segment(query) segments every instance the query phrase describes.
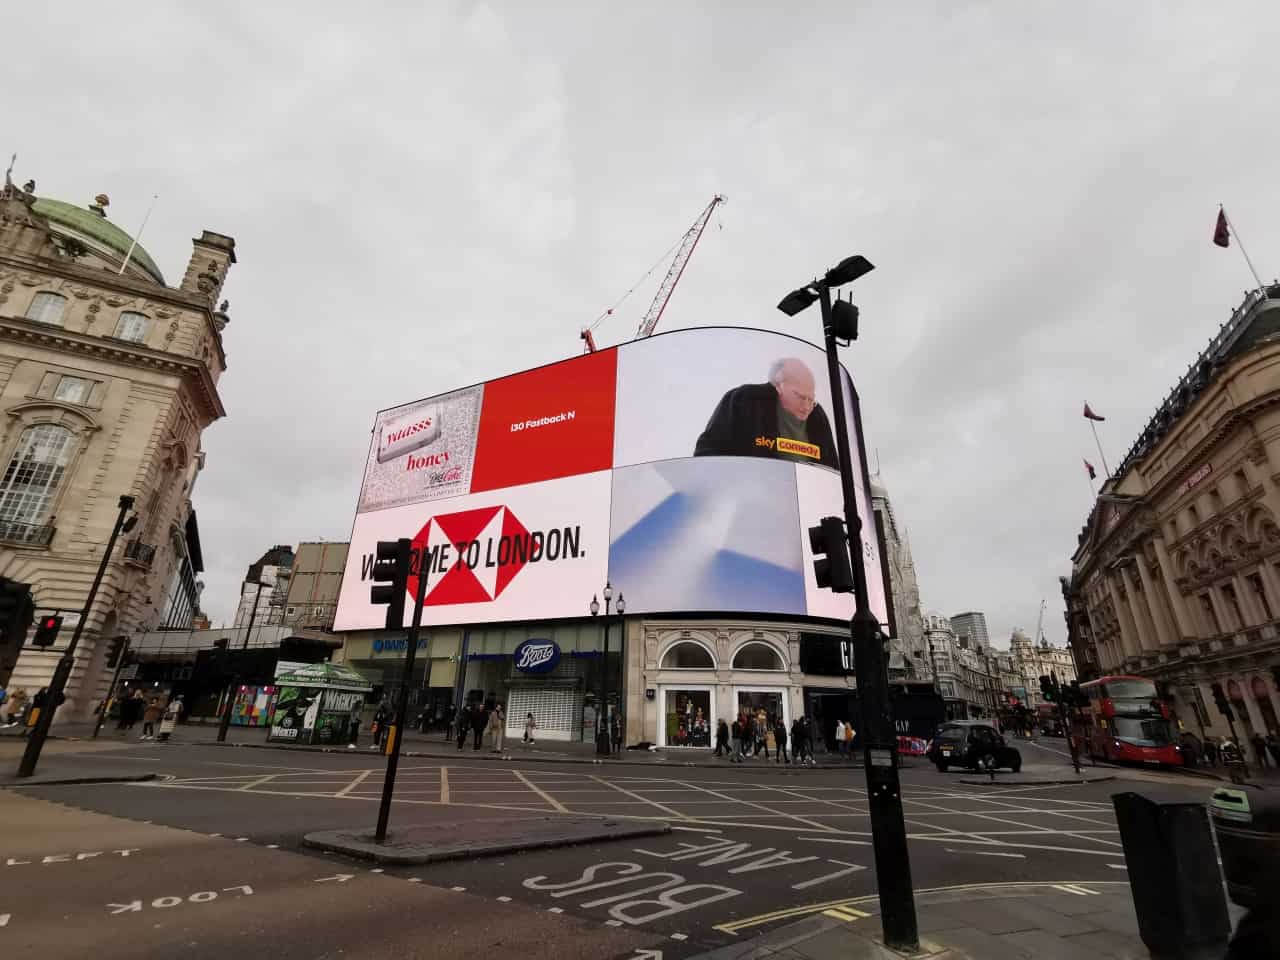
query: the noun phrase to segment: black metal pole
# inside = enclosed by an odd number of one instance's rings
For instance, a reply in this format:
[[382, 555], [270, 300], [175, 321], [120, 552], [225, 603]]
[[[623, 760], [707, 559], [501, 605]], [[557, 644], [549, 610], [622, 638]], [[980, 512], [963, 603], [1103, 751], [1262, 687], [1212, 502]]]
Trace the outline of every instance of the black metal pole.
[[135, 497], [123, 494], [118, 501], [119, 512], [68, 647], [56, 667], [46, 694], [45, 702], [27, 744], [16, 775], [23, 778], [33, 775], [64, 689], [75, 663], [74, 656], [81, 636], [90, 615], [92, 607], [127, 513], [134, 507]]
[[121, 671], [125, 663], [131, 643], [131, 638], [125, 636], [125, 641], [118, 655], [117, 663], [108, 692], [108, 698], [104, 701], [94, 728], [92, 739], [97, 739], [105, 720], [109, 703], [115, 699], [115, 693]]
[[822, 280], [818, 284], [845, 512], [855, 589], [856, 608], [851, 623], [851, 639], [854, 647], [855, 671], [863, 731], [863, 753], [883, 934], [886, 945], [898, 949], [918, 949], [918, 933], [898, 769], [896, 742], [888, 706], [887, 669], [878, 620], [870, 610], [860, 519], [858, 515], [853, 464], [843, 397], [843, 386], [833, 325], [830, 285]]
[[415, 661], [427, 585], [426, 564], [422, 562], [423, 550], [419, 548], [418, 577], [418, 586], [410, 629], [407, 641], [407, 648], [396, 713], [395, 729], [387, 764], [374, 841], [379, 845], [385, 842], [397, 769], [405, 728], [408, 693]]
[[[241, 677], [237, 671], [232, 677], [225, 692], [223, 713], [220, 721], [217, 742], [225, 742], [228, 733], [235, 694]], [[259, 579], [255, 596], [255, 600], [251, 610], [241, 651], [247, 651], [251, 633], [264, 584]]]
[[609, 681], [608, 673], [609, 623], [611, 596], [605, 596], [605, 615], [602, 622], [603, 626], [603, 658], [601, 676], [601, 703], [596, 724], [596, 746], [598, 754], [606, 754], [610, 753], [609, 732], [609, 716], [608, 703]]

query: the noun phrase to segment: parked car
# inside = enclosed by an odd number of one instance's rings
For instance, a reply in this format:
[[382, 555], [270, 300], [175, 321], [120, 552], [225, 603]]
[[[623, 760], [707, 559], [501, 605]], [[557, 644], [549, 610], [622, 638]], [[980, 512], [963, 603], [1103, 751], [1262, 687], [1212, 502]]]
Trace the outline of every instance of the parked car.
[[959, 766], [981, 771], [997, 768], [1008, 768], [1015, 773], [1019, 772], [1022, 764], [1020, 752], [1016, 748], [1006, 744], [1004, 737], [987, 721], [951, 721], [940, 726], [932, 741], [927, 755], [929, 760], [934, 763], [939, 771], [945, 772], [949, 766]]

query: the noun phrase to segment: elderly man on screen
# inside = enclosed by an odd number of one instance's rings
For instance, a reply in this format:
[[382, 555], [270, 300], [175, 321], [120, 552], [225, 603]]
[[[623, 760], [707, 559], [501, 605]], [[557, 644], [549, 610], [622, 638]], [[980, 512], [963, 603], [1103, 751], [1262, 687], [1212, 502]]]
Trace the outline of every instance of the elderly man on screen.
[[783, 358], [770, 364], [768, 383], [746, 384], [729, 390], [720, 400], [695, 446], [694, 456], [763, 456], [824, 465], [838, 469], [838, 460], [832, 431], [826, 414], [816, 402], [814, 374], [804, 362], [795, 358]]

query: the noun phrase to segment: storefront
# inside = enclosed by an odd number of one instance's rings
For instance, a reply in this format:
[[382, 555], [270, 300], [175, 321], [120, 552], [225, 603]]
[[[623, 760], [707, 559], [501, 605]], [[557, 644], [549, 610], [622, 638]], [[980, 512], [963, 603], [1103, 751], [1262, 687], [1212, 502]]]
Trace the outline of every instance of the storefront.
[[[425, 628], [418, 642], [413, 673], [409, 683], [409, 709], [412, 721], [421, 718], [420, 726], [427, 730], [445, 728], [456, 711], [456, 695], [459, 655], [463, 634], [461, 628]], [[408, 642], [404, 635], [380, 632], [349, 633], [344, 649], [344, 662], [367, 678], [372, 687], [370, 700], [377, 702], [395, 695], [402, 678]]]

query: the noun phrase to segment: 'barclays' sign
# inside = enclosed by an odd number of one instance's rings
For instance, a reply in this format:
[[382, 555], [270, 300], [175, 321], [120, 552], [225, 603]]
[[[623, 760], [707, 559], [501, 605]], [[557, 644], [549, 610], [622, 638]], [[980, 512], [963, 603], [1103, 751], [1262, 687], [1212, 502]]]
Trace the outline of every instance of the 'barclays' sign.
[[[374, 654], [384, 653], [405, 652], [408, 647], [407, 638], [374, 638], [372, 645], [372, 650]], [[427, 638], [420, 637], [417, 644], [417, 650], [427, 649]]]
[[559, 647], [552, 641], [547, 639], [529, 639], [518, 645], [512, 655], [515, 669], [520, 672], [533, 674], [548, 673], [554, 670], [559, 662], [561, 654]]

